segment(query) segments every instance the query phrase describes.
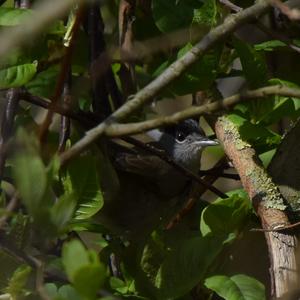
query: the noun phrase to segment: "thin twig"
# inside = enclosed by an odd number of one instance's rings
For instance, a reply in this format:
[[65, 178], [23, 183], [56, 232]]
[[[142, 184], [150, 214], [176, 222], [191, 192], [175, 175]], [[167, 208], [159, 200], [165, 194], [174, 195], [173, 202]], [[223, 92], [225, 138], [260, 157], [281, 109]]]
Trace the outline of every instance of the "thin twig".
[[2, 179], [7, 155], [7, 148], [6, 146], [8, 141], [11, 137], [13, 132], [13, 128], [15, 116], [17, 112], [19, 102], [20, 98], [20, 90], [18, 89], [12, 88], [14, 89], [9, 89], [6, 95], [6, 101], [5, 106], [3, 110], [1, 126], [0, 149], [0, 184]]
[[259, 21], [258, 20], [255, 24], [259, 29], [268, 35], [277, 40], [279, 40], [285, 44], [286, 46], [295, 51], [299, 53], [300, 53], [300, 49], [298, 46], [294, 45], [292, 40], [285, 36], [277, 32], [272, 30]]
[[146, 144], [142, 142], [131, 137], [125, 137], [124, 140], [136, 146], [145, 150], [146, 151], [156, 155], [169, 164], [188, 178], [196, 182], [212, 192], [216, 195], [222, 198], [227, 198], [228, 196], [216, 188], [212, 186], [195, 174], [189, 170], [182, 166], [176, 163], [171, 157], [167, 155], [162, 151], [150, 144]]
[[53, 116], [53, 112], [51, 106], [54, 106], [59, 100], [62, 94], [64, 85], [70, 69], [71, 60], [74, 47], [75, 40], [85, 11], [83, 7], [79, 7], [77, 11], [74, 24], [72, 28], [71, 39], [68, 47], [65, 47], [65, 53], [64, 57], [62, 61], [60, 72], [55, 89], [54, 95], [51, 100], [51, 105], [44, 120], [42, 124], [41, 124], [39, 136], [40, 136], [40, 141], [43, 142], [47, 135], [48, 129], [52, 121]]
[[104, 38], [103, 33], [104, 29], [104, 25], [101, 14], [100, 8], [100, 4], [95, 2], [88, 5], [87, 13], [85, 23], [85, 30], [88, 36], [89, 46], [90, 73], [92, 89], [92, 103], [93, 111], [102, 115], [102, 119], [107, 116], [112, 112], [109, 101], [109, 93], [106, 86], [106, 74], [109, 67], [108, 57], [102, 56], [101, 66], [105, 65], [105, 72], [98, 75], [97, 69], [95, 63], [98, 57], [104, 52], [106, 47]]
[[[70, 135], [70, 118], [66, 116], [61, 116], [60, 127], [59, 137], [59, 141], [58, 152], [62, 153], [65, 149], [66, 143]], [[71, 80], [72, 76], [71, 71], [70, 69], [67, 75], [63, 90], [63, 104], [67, 106], [68, 108], [71, 104]]]
[[273, 6], [277, 8], [292, 21], [298, 21], [300, 18], [300, 10], [296, 8], [291, 8], [287, 5], [279, 0], [272, 0], [272, 2]]
[[124, 62], [121, 66], [119, 73], [120, 78], [124, 95], [126, 98], [136, 92], [136, 85], [134, 63], [132, 62], [126, 62], [126, 56], [132, 55], [134, 46], [133, 43], [133, 23], [135, 19], [134, 13], [136, 4], [134, 0], [121, 0], [119, 4], [119, 42], [121, 58]]
[[19, 204], [19, 199], [18, 194], [19, 193], [15, 192], [10, 199], [8, 204], [5, 209], [5, 215], [3, 215], [0, 219], [0, 229], [3, 228], [3, 227], [11, 213], [17, 208]]
[[160, 75], [149, 84], [137, 93], [133, 98], [118, 109], [109, 117], [96, 127], [88, 131], [84, 137], [75, 144], [69, 150], [60, 155], [60, 161], [62, 165], [64, 164], [72, 158], [77, 156], [83, 151], [100, 136], [101, 136], [107, 127], [109, 125], [117, 121], [120, 121], [150, 101], [169, 84], [180, 76], [189, 67], [201, 58], [209, 50], [222, 40], [229, 34], [237, 29], [239, 26], [260, 15], [269, 9], [271, 2], [270, 0], [262, 0], [250, 7], [226, 19], [224, 23], [211, 30], [205, 37], [188, 52], [175, 62]]
[[281, 224], [272, 228], [253, 228], [249, 231], [266, 232], [278, 232], [293, 229], [300, 226], [300, 222], [298, 222], [288, 225], [283, 225]]
[[[171, 229], [183, 219], [192, 209], [196, 203], [200, 198], [206, 191], [206, 188], [203, 186], [197, 186], [197, 187], [191, 190], [191, 194], [188, 199], [188, 200], [183, 207], [170, 221], [167, 225], [166, 228], [167, 230]], [[212, 185], [219, 177], [218, 175], [213, 174], [209, 175], [208, 175], [203, 179], [207, 184]], [[214, 168], [218, 168], [219, 169], [223, 167], [226, 162], [226, 159], [227, 158], [223, 157], [215, 164]]]
[[[277, 32], [272, 30], [263, 24], [260, 20], [256, 20], [254, 23], [259, 29], [265, 33], [273, 38], [281, 41], [285, 44], [291, 49], [299, 53], [300, 53], [300, 48], [293, 44], [293, 41], [287, 37]], [[221, 3], [228, 7], [231, 10], [235, 12], [238, 12], [242, 10], [242, 8], [236, 5], [228, 0], [219, 0], [220, 2]]]

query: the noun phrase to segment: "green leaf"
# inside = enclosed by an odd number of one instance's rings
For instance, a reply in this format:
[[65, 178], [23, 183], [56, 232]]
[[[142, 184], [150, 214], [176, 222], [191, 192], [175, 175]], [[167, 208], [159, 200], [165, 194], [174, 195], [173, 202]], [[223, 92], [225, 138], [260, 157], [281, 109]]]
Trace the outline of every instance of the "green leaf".
[[75, 288], [79, 293], [83, 295], [89, 299], [94, 299], [98, 290], [100, 289], [103, 284], [106, 277], [106, 272], [105, 268], [99, 261], [97, 253], [93, 251], [87, 251], [81, 243], [77, 239], [63, 245], [62, 260], [67, 273], [68, 277], [73, 284]]
[[72, 241], [64, 244], [62, 254], [62, 261], [69, 279], [73, 282], [77, 272], [84, 266], [88, 265], [90, 261], [89, 262], [89, 257], [88, 253], [82, 244], [82, 243], [77, 240]]
[[103, 266], [98, 263], [99, 264], [90, 264], [86, 266], [81, 267], [79, 271], [77, 272], [76, 273], [73, 282], [74, 286], [79, 293], [85, 296], [89, 299], [93, 299], [97, 293], [98, 290], [100, 289], [104, 282], [106, 272], [104, 266]]
[[242, 138], [244, 140], [248, 142], [255, 147], [256, 150], [260, 153], [267, 151], [274, 148], [276, 146], [281, 142], [281, 136], [267, 128], [262, 124], [254, 124], [247, 119], [237, 114], [229, 114], [228, 117], [237, 127]]
[[100, 186], [100, 182], [97, 169], [96, 159], [91, 156], [85, 156], [78, 158], [69, 164], [66, 175], [63, 179], [63, 183], [65, 188], [66, 193], [73, 195], [78, 201], [79, 206], [76, 211], [76, 219], [81, 220], [89, 218], [98, 212], [102, 208], [103, 204], [103, 197]]
[[51, 209], [51, 217], [52, 221], [56, 226], [57, 228], [62, 229], [71, 219], [75, 210], [76, 205], [76, 201], [74, 199], [74, 195], [70, 194], [65, 194], [60, 197], [59, 198], [55, 204]]
[[49, 98], [53, 95], [54, 87], [55, 89], [56, 80], [59, 71], [57, 66], [53, 66], [42, 72], [38, 74], [28, 83], [25, 86], [28, 91], [34, 95]]
[[175, 30], [182, 29], [186, 28], [190, 26], [192, 22], [194, 14], [194, 8], [202, 6], [202, 1], [188, 1], [166, 0], [163, 1], [159, 0], [152, 0], [152, 9], [154, 21], [157, 27], [163, 32], [171, 32]]
[[[217, 76], [217, 72], [221, 51], [221, 47], [210, 52], [202, 57], [201, 60], [196, 63], [191, 67], [187, 71], [171, 84], [168, 87], [168, 92], [171, 92], [172, 95], [184, 95], [192, 93], [201, 90], [205, 90], [209, 88], [215, 80]], [[193, 46], [190, 42], [178, 51], [177, 56], [172, 59], [165, 61], [153, 72], [152, 76], [155, 78], [160, 74], [174, 62], [174, 60], [178, 59], [188, 52]]]
[[18, 25], [22, 22], [27, 18], [32, 16], [33, 15], [33, 11], [28, 9], [9, 8], [7, 7], [0, 7], [0, 26], [13, 26]]
[[23, 296], [25, 291], [24, 289], [26, 284], [28, 280], [28, 278], [31, 272], [31, 267], [30, 267], [26, 265], [22, 265], [15, 271], [13, 275], [9, 281], [8, 285], [5, 290], [5, 291], [11, 295], [13, 299], [19, 299], [19, 297]]
[[166, 257], [158, 271], [155, 281], [155, 285], [158, 289], [158, 299], [168, 299], [177, 298], [185, 294], [197, 284], [204, 276], [208, 268], [220, 252], [223, 246], [224, 236], [223, 238], [207, 237], [194, 237], [189, 239], [181, 241], [181, 242], [176, 248], [172, 249]]
[[49, 297], [54, 300], [82, 300], [82, 298], [71, 285], [64, 285], [62, 286], [58, 289], [56, 285], [53, 283], [46, 283], [45, 285], [45, 289]]
[[204, 284], [208, 288], [214, 291], [220, 296], [226, 300], [262, 300], [266, 299], [265, 294], [265, 289], [262, 283], [251, 277], [241, 274], [230, 277], [224, 276], [214, 276], [206, 279]]
[[218, 14], [218, 10], [216, 1], [214, 0], [206, 0], [201, 8], [195, 9], [194, 12], [193, 23], [197, 24], [198, 25], [204, 25], [210, 27], [212, 27], [216, 25], [218, 20], [217, 18]]
[[82, 298], [71, 285], [62, 285], [58, 290], [58, 296], [59, 296], [65, 300], [82, 300]]
[[250, 87], [251, 88], [255, 88], [263, 86], [267, 83], [267, 66], [264, 58], [261, 53], [257, 52], [254, 47], [238, 39], [234, 39], [234, 45], [241, 62], [244, 74], [245, 77]]
[[210, 235], [218, 236], [219, 235], [223, 236], [232, 233], [239, 231], [243, 226], [247, 220], [251, 212], [250, 202], [247, 195], [243, 190], [238, 190], [240, 191], [232, 192], [231, 196], [227, 199], [219, 199], [215, 201], [206, 207], [201, 214], [200, 229], [203, 236]]
[[37, 151], [34, 147], [36, 140], [28, 135], [24, 130], [19, 130], [18, 135], [18, 140], [23, 147], [22, 152], [17, 153], [13, 161], [13, 173], [19, 193], [25, 204], [30, 214], [35, 215], [39, 213], [40, 209], [46, 205], [45, 200], [46, 198], [44, 197], [48, 186], [47, 179], [46, 169]]
[[[283, 117], [290, 117], [295, 118], [299, 117], [300, 113], [300, 99], [294, 97], [278, 96], [277, 95], [273, 97], [273, 107], [266, 114], [261, 117], [260, 121], [267, 125], [272, 124], [279, 121]], [[299, 89], [300, 86], [292, 82], [284, 80], [278, 78], [274, 78], [269, 80], [270, 85], [279, 85], [286, 86], [292, 88]]]
[[24, 85], [30, 81], [36, 73], [37, 69], [37, 64], [35, 63], [31, 63], [29, 64], [25, 64], [9, 67], [5, 69], [0, 70], [0, 89], [4, 89], [8, 88], [19, 87]]
[[258, 44], [254, 45], [255, 50], [260, 51], [272, 51], [277, 48], [284, 47], [286, 47], [286, 44], [281, 41], [277, 40], [271, 40]]

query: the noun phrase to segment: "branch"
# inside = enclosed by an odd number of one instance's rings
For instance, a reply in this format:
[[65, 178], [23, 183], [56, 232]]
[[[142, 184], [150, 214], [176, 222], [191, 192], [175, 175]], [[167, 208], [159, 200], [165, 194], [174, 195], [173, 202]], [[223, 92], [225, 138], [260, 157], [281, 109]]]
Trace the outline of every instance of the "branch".
[[15, 88], [7, 90], [6, 99], [5, 105], [3, 109], [1, 125], [0, 148], [0, 184], [2, 179], [6, 160], [7, 156], [7, 143], [12, 136], [15, 116], [17, 112], [18, 107], [20, 98], [20, 90]]
[[39, 137], [41, 142], [43, 142], [47, 135], [48, 129], [52, 121], [53, 115], [53, 110], [51, 109], [59, 100], [62, 94], [65, 82], [67, 78], [71, 68], [71, 61], [74, 48], [75, 39], [78, 33], [83, 16], [85, 12], [83, 6], [80, 6], [76, 12], [75, 21], [71, 31], [71, 39], [68, 46], [65, 46], [65, 51], [63, 59], [61, 64], [59, 76], [57, 80], [55, 89], [54, 94], [51, 100], [51, 104], [45, 118], [42, 123], [40, 128]]
[[[218, 119], [215, 125], [216, 133], [219, 140], [223, 145], [225, 152], [232, 162], [237, 171], [240, 176], [243, 187], [247, 192], [260, 219], [263, 229], [276, 229], [291, 225], [285, 212], [286, 206], [282, 197], [277, 187], [265, 171], [251, 146], [242, 140], [236, 127], [228, 118], [223, 117]], [[271, 268], [270, 272], [272, 284], [272, 294], [278, 299], [297, 285], [299, 281], [296, 260], [296, 236], [279, 232], [265, 232], [267, 242], [269, 251]]]
[[273, 95], [287, 96], [291, 97], [300, 98], [300, 89], [293, 89], [285, 86], [275, 85], [277, 86], [272, 86], [260, 88], [255, 90], [250, 90], [243, 93], [238, 94], [228, 97], [221, 101], [217, 101], [199, 106], [192, 106], [182, 111], [176, 113], [169, 116], [161, 117], [146, 121], [142, 122], [131, 123], [125, 124], [110, 124], [105, 127], [104, 134], [108, 136], [113, 137], [136, 134], [155, 128], [163, 126], [171, 125], [185, 119], [197, 116], [214, 112], [218, 110], [228, 108], [242, 101], [249, 100], [257, 98], [265, 98], [266, 96]]
[[[167, 225], [166, 228], [167, 230], [171, 229], [178, 223], [189, 213], [196, 203], [200, 198], [206, 191], [206, 190], [205, 186], [198, 185], [192, 189], [188, 198], [188, 199], [184, 205], [180, 210], [170, 221]], [[211, 185], [221, 176], [214, 174], [210, 174], [205, 176], [203, 180], [208, 184]], [[224, 156], [215, 164], [214, 168], [219, 169], [223, 169], [224, 165], [226, 162], [225, 156]]]
[[128, 137], [123, 139], [125, 140], [125, 141], [138, 147], [159, 157], [163, 160], [165, 161], [177, 170], [188, 178], [199, 184], [212, 192], [216, 195], [224, 199], [229, 197], [227, 195], [220, 191], [216, 188], [208, 183], [204, 180], [200, 178], [200, 177], [184, 167], [178, 164], [170, 157], [160, 150], [156, 148], [150, 144], [146, 144], [138, 140]]
[[[70, 118], [65, 116], [61, 116], [60, 123], [59, 139], [58, 152], [63, 152], [65, 149], [66, 143], [69, 137], [70, 137], [71, 125]], [[72, 79], [71, 66], [70, 66], [67, 77], [66, 77], [63, 90], [62, 96], [62, 100], [63, 104], [69, 107], [71, 106], [72, 98], [71, 91]]]
[[271, 4], [271, 0], [263, 0], [250, 7], [238, 13], [227, 18], [224, 23], [211, 30], [207, 35], [188, 52], [169, 67], [164, 72], [136, 94], [133, 98], [118, 109], [109, 117], [96, 127], [88, 131], [84, 137], [60, 156], [60, 161], [62, 165], [72, 158], [78, 155], [83, 151], [100, 136], [102, 135], [108, 125], [114, 122], [122, 120], [144, 105], [149, 102], [161, 91], [169, 84], [176, 79], [193, 64], [201, 58], [206, 53], [211, 49], [219, 42], [232, 32], [236, 30], [237, 28], [251, 19], [257, 17], [268, 10]]

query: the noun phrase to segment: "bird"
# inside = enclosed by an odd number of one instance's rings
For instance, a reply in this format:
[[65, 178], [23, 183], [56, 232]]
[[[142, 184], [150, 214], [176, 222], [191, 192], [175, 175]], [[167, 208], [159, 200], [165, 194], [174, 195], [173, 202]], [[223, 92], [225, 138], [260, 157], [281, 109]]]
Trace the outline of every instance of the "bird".
[[[165, 160], [151, 153], [142, 152], [138, 149], [130, 149], [113, 155], [112, 162], [117, 172], [119, 183], [118, 189], [114, 192], [114, 196], [105, 202], [104, 206], [100, 212], [100, 217], [102, 224], [108, 228], [114, 233], [123, 235], [131, 238], [145, 235], [173, 214], [183, 203], [184, 198], [186, 197], [190, 181], [188, 177]], [[196, 173], [200, 166], [201, 155], [205, 147], [218, 145], [217, 141], [207, 138], [203, 130], [199, 127], [197, 122], [193, 119], [188, 119], [172, 126], [168, 126], [164, 128], [151, 130], [146, 133], [153, 141], [151, 145], [165, 152], [176, 164], [180, 165], [189, 170]]]

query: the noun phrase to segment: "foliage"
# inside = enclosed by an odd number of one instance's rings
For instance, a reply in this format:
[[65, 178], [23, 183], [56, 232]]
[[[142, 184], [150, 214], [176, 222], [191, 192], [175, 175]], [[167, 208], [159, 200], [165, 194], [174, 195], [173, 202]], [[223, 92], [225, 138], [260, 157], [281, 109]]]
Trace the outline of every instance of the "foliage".
[[[0, 161], [4, 159], [0, 217], [5, 219], [5, 227], [0, 220], [0, 252], [1, 272], [0, 277], [1, 299], [44, 299], [67, 300], [122, 299], [211, 299], [216, 294], [223, 299], [267, 299], [263, 279], [238, 268], [227, 271], [225, 265], [234, 265], [230, 258], [236, 254], [235, 247], [244, 241], [244, 233], [252, 226], [259, 227], [258, 221], [245, 190], [232, 188], [225, 199], [199, 200], [185, 218], [167, 230], [169, 221], [182, 207], [182, 202], [174, 204], [174, 200], [163, 199], [163, 205], [152, 207], [148, 199], [140, 199], [142, 194], [137, 186], [142, 178], [156, 195], [157, 188], [150, 174], [138, 174], [137, 180], [122, 193], [122, 180], [131, 180], [130, 172], [116, 168], [114, 158], [115, 146], [105, 139], [101, 139], [61, 169], [57, 151], [63, 132], [56, 124], [48, 130], [44, 140], [42, 136], [41, 113], [31, 101], [21, 104], [12, 119], [13, 126], [8, 130], [14, 134], [4, 141], [13, 150], [4, 155], [1, 142]], [[83, 17], [81, 26], [76, 29], [74, 23], [80, 9], [75, 5], [63, 18], [46, 25], [38, 38], [32, 37], [24, 47], [19, 47], [0, 60], [0, 90], [21, 88], [43, 104], [72, 115], [71, 133], [62, 144], [67, 150], [78, 141], [90, 127], [100, 123], [105, 106], [111, 111], [117, 108], [118, 91], [123, 95], [134, 93], [169, 68], [171, 64], [193, 49], [195, 44], [194, 29], [198, 31], [197, 39], [222, 22], [231, 12], [218, 0], [154, 0], [149, 1], [136, 1], [135, 14], [131, 21], [133, 38], [142, 42], [152, 41], [151, 47], [141, 48], [134, 54], [139, 59], [122, 64], [122, 51], [114, 51], [117, 43], [119, 1], [102, 1], [101, 10], [105, 32], [101, 33], [101, 22], [98, 18], [97, 43], [91, 42], [91, 32], [87, 30], [88, 22]], [[260, 43], [248, 43], [245, 38], [232, 34], [209, 50], [192, 66], [158, 94], [157, 100], [185, 96], [196, 99], [202, 93], [210, 98], [221, 96], [220, 81], [239, 76], [248, 89], [277, 85], [299, 88], [298, 63], [292, 59], [294, 54], [285, 42], [271, 37]], [[277, 127], [283, 118], [293, 121], [300, 116], [299, 99], [294, 97], [270, 96], [239, 103], [227, 112], [229, 118], [237, 127], [243, 139], [253, 146], [266, 167], [279, 144], [283, 133]], [[24, 21], [35, 17], [35, 9], [13, 8], [13, 1], [0, 1], [0, 26], [5, 29], [22, 27]], [[279, 62], [292, 60], [295, 64], [288, 74], [280, 68], [271, 67], [270, 61], [282, 53]], [[149, 116], [149, 107], [144, 107], [128, 120], [142, 121]], [[90, 60], [93, 53], [89, 47], [96, 44], [98, 48], [96, 68]], [[13, 211], [6, 211], [7, 205], [14, 196], [19, 200]], [[209, 152], [216, 160], [222, 151]], [[57, 92], [69, 91], [68, 97], [61, 97]], [[177, 34], [181, 41], [167, 42]], [[2, 121], [2, 137], [8, 122]], [[236, 70], [234, 62], [240, 62], [240, 67]], [[296, 46], [300, 40], [290, 39]], [[142, 213], [134, 211], [140, 205]], [[94, 68], [99, 72], [94, 79]], [[133, 81], [128, 80], [134, 72]], [[148, 210], [154, 214], [147, 217]], [[6, 96], [0, 92], [4, 102]], [[10, 117], [4, 110], [3, 116]], [[50, 105], [50, 99], [57, 102]], [[247, 5], [242, 0], [239, 5]], [[242, 253], [237, 254], [247, 260]], [[182, 194], [187, 198], [187, 191]]]

